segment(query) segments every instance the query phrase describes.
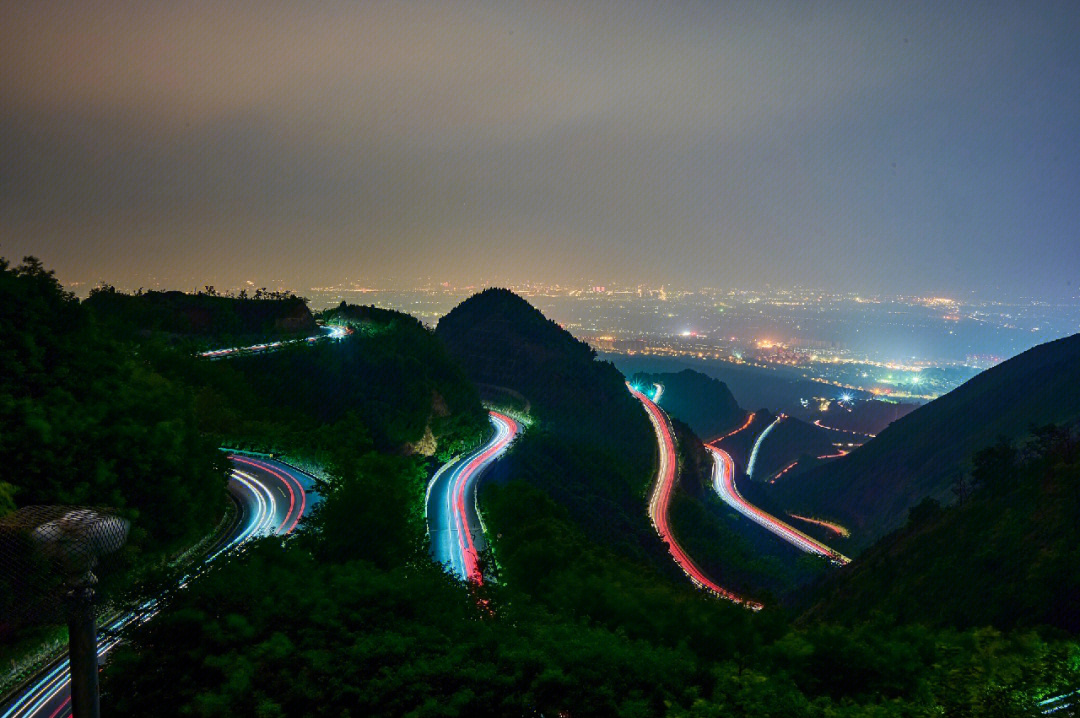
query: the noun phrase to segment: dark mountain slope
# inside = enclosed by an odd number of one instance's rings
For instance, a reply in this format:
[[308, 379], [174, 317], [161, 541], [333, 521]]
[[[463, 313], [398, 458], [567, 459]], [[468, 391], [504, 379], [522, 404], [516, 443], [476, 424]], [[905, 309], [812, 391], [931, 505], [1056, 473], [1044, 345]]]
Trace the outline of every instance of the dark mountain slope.
[[775, 603], [774, 598], [819, 577], [826, 566], [819, 560], [807, 559], [806, 555], [749, 520], [725, 504], [717, 494], [713, 485], [713, 459], [700, 440], [688, 426], [673, 417], [672, 424], [677, 440], [680, 474], [671, 502], [670, 521], [673, 532], [682, 546], [704, 572], [724, 587], [744, 596], [762, 598]]
[[505, 479], [522, 479], [548, 493], [591, 538], [642, 558], [645, 553], [667, 566], [662, 545], [650, 527], [645, 512], [645, 498], [655, 464], [655, 440], [645, 412], [627, 390], [623, 376], [609, 363], [596, 361], [594, 352], [511, 291], [491, 288], [466, 300], [444, 317], [437, 326], [436, 334], [475, 382], [504, 387], [526, 396], [535, 420], [497, 473]]
[[927, 497], [951, 501], [951, 485], [966, 471], [976, 450], [993, 443], [999, 435], [1014, 440], [1027, 434], [1032, 425], [1072, 422], [1080, 416], [1080, 334], [1036, 347], [981, 374], [946, 395], [918, 409], [888, 426], [879, 436], [846, 457], [789, 481], [777, 481], [775, 501], [786, 509], [837, 519], [851, 528], [858, 543], [865, 545], [904, 523], [908, 509]]
[[[651, 431], [641, 408], [628, 392], [624, 378], [612, 364], [595, 360], [595, 352], [586, 344], [576, 339], [525, 301], [508, 290], [489, 289], [468, 299], [442, 318], [436, 329], [436, 335], [475, 382], [508, 388], [525, 396], [533, 404], [533, 415], [544, 423], [544, 429], [559, 434], [580, 438], [582, 429], [589, 428], [587, 439], [622, 446], [636, 439], [648, 442]], [[632, 436], [620, 438], [618, 431], [630, 431]]]
[[[660, 373], [675, 373], [688, 368], [720, 380], [728, 387], [739, 404], [744, 407], [769, 407], [776, 411], [794, 412], [801, 406], [800, 399], [822, 395], [824, 385], [805, 378], [801, 369], [785, 366], [764, 367], [737, 364], [721, 359], [707, 359], [636, 354], [628, 355], [610, 353], [601, 355], [602, 359], [611, 360], [627, 377], [639, 372]], [[873, 396], [867, 392], [851, 391], [857, 399], [868, 399]]]
[[723, 382], [691, 369], [685, 369], [676, 373], [639, 373], [630, 378], [632, 382], [643, 386], [659, 383], [665, 386], [659, 404], [670, 415], [686, 422], [695, 433], [709, 440], [718, 437], [739, 426], [746, 419], [746, 413], [738, 404], [728, 388]]

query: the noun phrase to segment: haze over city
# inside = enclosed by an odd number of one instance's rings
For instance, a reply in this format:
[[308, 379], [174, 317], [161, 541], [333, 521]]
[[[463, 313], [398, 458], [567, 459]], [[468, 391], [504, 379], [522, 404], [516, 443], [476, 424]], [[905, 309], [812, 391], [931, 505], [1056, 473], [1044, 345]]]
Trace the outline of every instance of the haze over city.
[[277, 286], [296, 289], [344, 284], [407, 288], [433, 281], [467, 285], [551, 284], [766, 288], [798, 285], [849, 292], [1076, 300], [1080, 275], [1080, 43], [1080, 14], [1075, 3], [967, 5], [928, 3], [734, 3], [522, 5], [243, 4], [6, 3], [0, 31], [0, 248], [5, 256], [39, 255], [67, 285], [85, 290], [104, 280], [124, 289]]

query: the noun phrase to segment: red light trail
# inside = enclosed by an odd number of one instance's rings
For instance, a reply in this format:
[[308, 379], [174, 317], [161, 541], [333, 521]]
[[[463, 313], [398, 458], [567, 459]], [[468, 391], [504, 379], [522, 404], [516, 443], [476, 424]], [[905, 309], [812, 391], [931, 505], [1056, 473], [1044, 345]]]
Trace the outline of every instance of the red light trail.
[[496, 428], [496, 436], [483, 451], [476, 454], [462, 466], [455, 470], [451, 490], [453, 498], [452, 506], [453, 512], [452, 520], [457, 529], [459, 553], [464, 577], [477, 584], [483, 584], [483, 577], [478, 565], [478, 554], [467, 517], [465, 500], [467, 492], [475, 486], [475, 481], [480, 472], [492, 461], [504, 451], [519, 431], [518, 423], [509, 416], [492, 410], [489, 415]]
[[799, 462], [799, 460], [795, 460], [788, 465], [780, 471], [773, 477], [772, 481], [780, 477], [789, 471], [796, 466]]
[[749, 601], [711, 581], [696, 565], [674, 538], [668, 523], [668, 510], [675, 481], [678, 462], [673, 435], [666, 415], [651, 399], [627, 384], [631, 392], [645, 407], [656, 433], [660, 450], [660, 464], [655, 485], [649, 503], [649, 516], [660, 537], [667, 543], [673, 558], [692, 582], [722, 598], [745, 605], [755, 610], [762, 608], [760, 603]]
[[[285, 472], [280, 472], [276, 470], [268, 463], [243, 457], [235, 454], [230, 454], [229, 459], [236, 462], [247, 464], [267, 472], [279, 479], [289, 492], [289, 508], [282, 523], [275, 533], [282, 534], [292, 533], [300, 519], [304, 514], [306, 506], [306, 494], [300, 482], [293, 476]], [[293, 515], [293, 510], [296, 504], [296, 495], [293, 489], [294, 482], [299, 493], [299, 510]], [[285, 526], [292, 518], [291, 524], [286, 530]]]
[[707, 442], [709, 444], [714, 444], [746, 429], [752, 424], [756, 414], [755, 412], [751, 412], [748, 416], [745, 423], [738, 428], [722, 436]]
[[713, 482], [715, 490], [726, 503], [751, 520], [804, 551], [821, 555], [840, 565], [849, 563], [850, 559], [746, 501], [738, 491], [735, 482], [734, 462], [728, 453], [720, 449], [706, 445], [707, 449], [713, 454], [714, 460]]
[[821, 526], [838, 535], [845, 538], [850, 536], [850, 532], [847, 528], [835, 523], [823, 520], [806, 517], [789, 512], [789, 516], [798, 520]]

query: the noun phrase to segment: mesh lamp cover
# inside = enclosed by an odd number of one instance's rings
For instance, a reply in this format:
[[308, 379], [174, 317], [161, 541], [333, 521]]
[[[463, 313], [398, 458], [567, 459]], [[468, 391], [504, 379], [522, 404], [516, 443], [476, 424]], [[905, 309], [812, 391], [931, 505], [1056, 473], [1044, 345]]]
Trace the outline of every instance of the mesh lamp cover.
[[[69, 508], [61, 514], [37, 525], [31, 532], [32, 540], [52, 559], [63, 574], [70, 580], [81, 583], [95, 583], [92, 571], [100, 557], [118, 551], [126, 541], [129, 525], [124, 519], [87, 508]], [[18, 513], [32, 509], [43, 509], [56, 508], [43, 506], [22, 508]]]
[[96, 581], [93, 571], [101, 557], [118, 551], [126, 541], [129, 525], [127, 521], [98, 508], [48, 505], [24, 507], [0, 519], [0, 597], [0, 636], [21, 624], [38, 620], [54, 620], [62, 596], [59, 589], [63, 587], [92, 586]]

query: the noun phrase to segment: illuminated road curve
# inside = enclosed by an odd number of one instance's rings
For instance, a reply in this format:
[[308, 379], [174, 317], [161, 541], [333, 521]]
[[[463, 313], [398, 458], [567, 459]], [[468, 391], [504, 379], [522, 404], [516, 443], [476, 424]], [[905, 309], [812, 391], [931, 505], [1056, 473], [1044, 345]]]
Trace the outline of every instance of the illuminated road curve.
[[705, 443], [714, 444], [728, 438], [748, 428], [752, 424], [757, 412], [750, 412], [748, 415], [744, 424], [722, 436]]
[[789, 516], [797, 520], [820, 526], [834, 533], [841, 538], [846, 538], [850, 537], [850, 531], [842, 525], [836, 523], [804, 516], [794, 513], [788, 512]]
[[[274, 461], [231, 455], [233, 465], [228, 484], [228, 490], [237, 507], [236, 517], [226, 533], [208, 552], [204, 563], [210, 562], [256, 537], [276, 534], [283, 535], [292, 532], [301, 518], [319, 499], [312, 477], [297, 470]], [[20, 691], [8, 697], [0, 706], [0, 718], [64, 718], [71, 716], [68, 660], [66, 655], [42, 671]], [[134, 624], [149, 620], [157, 613], [157, 601], [152, 599], [142, 605], [138, 612], [126, 614], [109, 624], [98, 636], [98, 655], [101, 662], [122, 640], [114, 634]], [[182, 579], [181, 587], [190, 580], [190, 576]]]
[[747, 476], [752, 477], [755, 468], [760, 446], [766, 437], [781, 420], [785, 418], [785, 414], [779, 414], [776, 418], [758, 437], [753, 445], [747, 467]]
[[845, 433], [872, 438], [876, 438], [876, 434], [852, 430], [833, 427], [822, 424], [820, 418], [812, 423], [820, 428], [832, 431]]
[[241, 347], [234, 347], [212, 350], [199, 353], [197, 357], [213, 360], [245, 355], [264, 353], [274, 351], [286, 346], [305, 342], [312, 343], [325, 339], [343, 339], [351, 330], [346, 327], [340, 326], [321, 326], [323, 333], [302, 339], [282, 340]]
[[463, 458], [456, 458], [442, 467], [429, 482], [426, 501], [426, 511], [432, 552], [435, 558], [463, 581], [484, 582], [478, 565], [478, 556], [484, 545], [482, 520], [477, 507], [477, 482], [484, 470], [505, 452], [513, 440], [521, 432], [520, 425], [512, 418], [499, 412], [491, 411], [489, 417], [496, 433], [484, 446]]
[[735, 469], [733, 460], [727, 452], [707, 444], [705, 448], [713, 454], [713, 482], [714, 488], [723, 501], [751, 520], [804, 551], [825, 557], [840, 565], [849, 563], [850, 559], [746, 501], [738, 491], [735, 484]]
[[[757, 609], [761, 609], [761, 604], [748, 601], [711, 581], [692, 560], [675, 539], [668, 524], [668, 510], [675, 481], [678, 462], [672, 429], [665, 413], [648, 397], [628, 384], [631, 393], [644, 405], [657, 436], [660, 458], [658, 472], [648, 506], [649, 517], [661, 538], [668, 544], [669, 550], [676, 562], [693, 583], [723, 598]], [[656, 398], [662, 393], [662, 386], [656, 385]]]

